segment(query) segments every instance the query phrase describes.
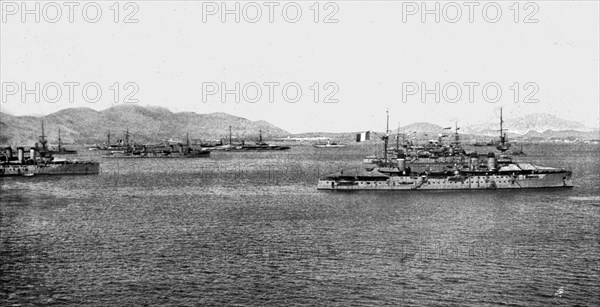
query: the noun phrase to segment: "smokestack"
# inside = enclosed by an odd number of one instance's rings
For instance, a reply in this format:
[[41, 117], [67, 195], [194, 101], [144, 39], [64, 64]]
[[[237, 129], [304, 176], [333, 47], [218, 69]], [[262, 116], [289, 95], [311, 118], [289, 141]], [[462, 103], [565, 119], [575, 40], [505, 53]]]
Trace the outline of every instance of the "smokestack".
[[20, 163], [24, 163], [24, 149], [23, 147], [19, 147], [17, 148], [17, 152], [18, 162]]
[[477, 166], [478, 162], [478, 154], [476, 152], [472, 152], [474, 153], [471, 153], [469, 161], [469, 167], [471, 171], [474, 171]]
[[397, 158], [397, 166], [399, 170], [399, 171], [404, 172], [406, 169], [406, 165], [404, 157], [400, 157], [402, 158]]
[[493, 152], [490, 152], [488, 155], [488, 169], [491, 170], [495, 170], [496, 166], [496, 162], [495, 155]]
[[29, 158], [34, 161], [36, 160], [36, 150], [34, 148], [30, 148], [30, 151]]
[[12, 157], [12, 148], [10, 147], [6, 147], [5, 149], [5, 153], [7, 157], [7, 158], [9, 162]]

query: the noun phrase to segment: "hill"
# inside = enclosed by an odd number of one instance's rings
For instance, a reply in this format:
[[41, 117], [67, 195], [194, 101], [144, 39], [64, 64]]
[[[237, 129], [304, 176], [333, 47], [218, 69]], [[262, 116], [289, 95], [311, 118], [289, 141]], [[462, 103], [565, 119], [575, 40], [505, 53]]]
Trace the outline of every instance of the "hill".
[[[563, 131], [571, 130], [572, 131], [594, 131], [595, 129], [589, 128], [579, 122], [566, 120], [557, 117], [553, 115], [542, 113], [536, 113], [521, 117], [504, 119], [504, 126], [509, 132], [517, 134], [525, 134], [531, 131], [540, 132], [540, 133], [548, 130]], [[464, 127], [464, 131], [469, 133], [494, 136], [499, 134], [499, 118], [491, 118], [484, 122]]]
[[[57, 143], [57, 130], [60, 129], [64, 144], [100, 144], [107, 141], [107, 134], [110, 130], [112, 143], [124, 138], [125, 130], [129, 129], [131, 142], [141, 143], [153, 143], [173, 139], [183, 141], [187, 132], [192, 140], [210, 140], [227, 139], [229, 135], [229, 126], [232, 126], [233, 138], [249, 140], [258, 140], [259, 129], [263, 131], [264, 140], [292, 137], [299, 138], [312, 138], [323, 137], [344, 143], [353, 142], [357, 133], [362, 131], [338, 133], [322, 132], [310, 132], [293, 135], [263, 120], [253, 121], [224, 113], [199, 114], [192, 112], [182, 112], [174, 113], [165, 108], [159, 107], [131, 105], [120, 105], [101, 111], [85, 108], [73, 108], [61, 110], [45, 116], [15, 116], [0, 112], [0, 145], [25, 146], [32, 146], [41, 134], [41, 121], [45, 122], [45, 133], [51, 145]], [[505, 120], [505, 125], [510, 139], [570, 139], [591, 140], [600, 138], [600, 132], [576, 122], [564, 120], [552, 115], [544, 114], [536, 114]], [[420, 122], [400, 127], [400, 131], [408, 139], [428, 140], [444, 134], [450, 137], [454, 132], [454, 126], [450, 129], [426, 122]], [[487, 122], [471, 125], [463, 125], [459, 130], [462, 141], [488, 141], [498, 136], [498, 120], [491, 119]], [[371, 135], [372, 142], [378, 142], [384, 133], [373, 131]], [[397, 130], [391, 127], [390, 134], [395, 135]]]
[[16, 116], [0, 113], [0, 145], [19, 145], [30, 146], [36, 142], [41, 132], [41, 121], [45, 126], [45, 133], [50, 143], [56, 144], [60, 128], [63, 143], [89, 144], [106, 142], [109, 130], [112, 142], [124, 138], [125, 131], [129, 129], [131, 141], [140, 143], [159, 142], [172, 138], [181, 140], [185, 139], [185, 134], [189, 133], [191, 139], [214, 140], [229, 137], [229, 126], [232, 126], [233, 136], [242, 139], [253, 140], [257, 139], [261, 129], [265, 139], [288, 136], [288, 132], [265, 121], [253, 121], [243, 118], [222, 113], [200, 114], [192, 112], [184, 112], [174, 113], [165, 108], [155, 107], [146, 107], [135, 105], [120, 105], [101, 111], [97, 111], [87, 108], [75, 108], [65, 109], [42, 117], [24, 116]]
[[522, 137], [531, 139], [535, 138], [550, 139], [577, 140], [575, 139], [584, 140], [596, 140], [600, 139], [600, 131], [587, 131], [565, 130], [561, 130], [557, 131], [553, 130], [547, 130], [543, 132], [530, 131]]

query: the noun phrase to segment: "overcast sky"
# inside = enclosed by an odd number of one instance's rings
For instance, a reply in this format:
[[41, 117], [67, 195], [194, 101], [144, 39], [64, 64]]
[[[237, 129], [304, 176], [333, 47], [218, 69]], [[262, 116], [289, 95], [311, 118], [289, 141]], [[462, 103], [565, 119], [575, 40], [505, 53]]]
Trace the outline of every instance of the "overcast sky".
[[[496, 116], [502, 105], [508, 118], [542, 111], [597, 128], [600, 120], [599, 1], [561, 1], [521, 3], [516, 8], [513, 1], [492, 3], [483, 13], [483, 4], [473, 8], [473, 23], [469, 21], [469, 3], [457, 2], [462, 14], [458, 22], [456, 6], [440, 1], [440, 23], [432, 13], [422, 22], [418, 4], [387, 1], [342, 1], [318, 4], [319, 15], [315, 23], [317, 8], [312, 0], [286, 6], [288, 14], [283, 14], [284, 1], [273, 4], [273, 22], [269, 21], [269, 6], [263, 2], [240, 2], [240, 23], [230, 13], [224, 21], [217, 10], [221, 2], [179, 1], [131, 1], [132, 5], [119, 4], [117, 23], [113, 1], [97, 2], [103, 13], [96, 24], [83, 19], [94, 20], [96, 7], [90, 7], [83, 13], [83, 2], [74, 8], [73, 23], [69, 22], [69, 9], [62, 1], [61, 18], [56, 17], [56, 7], [40, 1], [40, 15], [31, 14], [22, 22], [20, 2], [3, 2], [0, 49], [0, 78], [2, 82], [2, 110], [14, 114], [46, 114], [70, 107], [89, 107], [100, 111], [114, 105], [115, 82], [119, 82], [119, 105], [129, 93], [141, 105], [163, 106], [173, 111], [191, 111], [199, 113], [224, 112], [254, 120], [264, 119], [290, 132], [381, 130], [385, 124], [385, 110], [389, 108], [392, 125], [426, 121], [443, 125], [454, 122], [473, 123]], [[103, 91], [98, 102], [86, 101], [82, 95], [82, 85], [95, 81]], [[23, 81], [30, 90], [38, 82], [49, 91], [36, 103], [34, 94], [27, 94], [23, 104], [21, 94]], [[240, 103], [232, 93], [221, 98], [222, 82], [230, 90], [240, 83]], [[440, 83], [440, 102], [431, 94], [421, 97], [422, 83], [430, 90]], [[77, 82], [72, 103], [68, 102], [68, 88], [63, 82]], [[61, 86], [62, 94], [58, 102], [45, 101], [55, 95], [53, 82]], [[472, 102], [468, 101], [469, 88], [464, 82], [476, 82]], [[273, 102], [269, 102], [269, 88], [264, 82], [275, 82]], [[303, 90], [298, 102], [287, 102], [295, 97], [295, 84]], [[255, 103], [256, 84], [260, 85], [263, 97]], [[289, 83], [288, 96], [283, 98], [282, 87]], [[497, 86], [503, 95], [493, 104]], [[315, 104], [315, 83], [319, 83], [318, 98]], [[488, 96], [483, 96], [482, 87], [488, 83]], [[328, 95], [338, 103], [323, 103]], [[298, 6], [302, 14], [294, 24]], [[87, 99], [94, 100], [93, 86]], [[230, 2], [227, 7], [233, 10], [235, 3]], [[257, 18], [257, 7], [261, 8], [261, 16]], [[496, 18], [497, 7], [503, 15]], [[124, 19], [139, 21], [125, 24]], [[458, 98], [456, 85], [463, 95]], [[539, 102], [524, 103], [527, 99]], [[457, 97], [458, 102], [447, 101]]]

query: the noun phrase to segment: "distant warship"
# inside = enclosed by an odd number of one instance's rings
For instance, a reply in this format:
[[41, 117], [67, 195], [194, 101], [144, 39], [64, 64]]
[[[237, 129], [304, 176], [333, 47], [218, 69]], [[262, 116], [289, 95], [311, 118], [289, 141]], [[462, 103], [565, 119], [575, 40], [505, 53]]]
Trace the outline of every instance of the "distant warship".
[[[77, 154], [77, 150], [73, 150], [67, 149], [62, 146], [61, 131], [62, 130], [58, 129], [58, 149], [56, 150], [53, 149], [49, 150], [49, 153], [54, 154], [58, 154], [62, 155], [67, 154]], [[43, 127], [43, 123], [42, 121], [42, 125]], [[42, 130], [43, 132], [43, 128], [42, 126]]]
[[326, 143], [323, 143], [313, 144], [313, 147], [320, 148], [342, 148], [346, 146], [345, 144], [340, 144], [335, 142], [331, 142], [329, 139]]
[[483, 155], [475, 152], [468, 154], [460, 147], [457, 128], [454, 142], [450, 146], [440, 147], [436, 144], [429, 149], [438, 149], [432, 153], [425, 148], [417, 149], [406, 146], [403, 151], [398, 148], [396, 159], [388, 158], [388, 142], [389, 138], [388, 129], [382, 139], [384, 143], [384, 158], [375, 160], [375, 165], [370, 165], [342, 170], [336, 173], [327, 175], [319, 179], [317, 187], [320, 190], [454, 190], [548, 188], [573, 187], [571, 171], [557, 168], [534, 165], [530, 163], [514, 162], [510, 156], [504, 154], [510, 147], [502, 128], [502, 115], [500, 121], [500, 140], [496, 147], [503, 154], [497, 155], [492, 152]]
[[11, 147], [6, 147], [3, 152], [0, 152], [0, 177], [10, 176], [59, 175], [80, 175], [99, 174], [99, 163], [86, 161], [74, 161], [52, 157], [52, 151], [48, 150], [47, 145], [47, 141], [45, 138], [43, 124], [42, 125], [42, 136], [39, 137], [39, 142], [41, 146], [35, 145], [27, 153], [23, 147], [18, 147], [15, 156]]
[[[108, 151], [112, 154], [113, 153], [124, 153], [128, 150], [128, 146], [125, 144], [123, 140], [118, 140], [117, 144], [112, 144], [111, 141], [111, 134], [110, 129], [107, 134], [107, 143], [102, 146], [96, 145], [92, 147], [91, 147], [87, 149], [94, 150], [101, 150]], [[127, 144], [128, 142], [129, 134], [129, 130], [127, 129], [125, 136], [126, 140]]]
[[129, 145], [129, 132], [127, 129], [125, 144], [122, 149], [112, 151], [109, 155], [102, 156], [105, 158], [205, 158], [210, 156], [210, 150], [203, 148], [196, 149], [190, 145], [189, 136], [186, 135], [187, 140], [185, 145], [181, 143], [175, 145], [171, 144], [147, 145]]
[[274, 151], [289, 150], [290, 148], [289, 146], [285, 146], [269, 144], [263, 141], [262, 134], [262, 130], [259, 130], [259, 141], [253, 144], [246, 144], [246, 142], [241, 142], [241, 144], [234, 145], [232, 142], [232, 128], [230, 125], [229, 130], [229, 144], [222, 145], [220, 146], [214, 147], [214, 150], [221, 150], [234, 152], [243, 151]]

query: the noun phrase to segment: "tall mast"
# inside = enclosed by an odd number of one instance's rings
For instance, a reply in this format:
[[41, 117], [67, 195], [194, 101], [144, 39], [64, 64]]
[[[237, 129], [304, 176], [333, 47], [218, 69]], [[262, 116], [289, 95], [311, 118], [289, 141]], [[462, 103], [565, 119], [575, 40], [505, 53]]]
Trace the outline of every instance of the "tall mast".
[[457, 121], [455, 121], [455, 144], [458, 145], [459, 143], [459, 139], [458, 128], [459, 130], [457, 123]]
[[502, 110], [502, 106], [500, 109], [500, 143], [503, 144], [504, 144], [503, 127], [503, 123]]
[[507, 142], [506, 138], [506, 134], [505, 134], [503, 129], [503, 125], [502, 108], [500, 108], [500, 141], [496, 148], [501, 151], [504, 152], [509, 149], [510, 145], [511, 144]]
[[386, 109], [386, 135], [388, 134], [389, 130], [389, 109]]
[[400, 131], [400, 123], [398, 123], [398, 127], [396, 139], [396, 151], [400, 152], [399, 151], [399, 147]]
[[126, 148], [129, 148], [129, 132], [127, 127], [126, 134]]
[[384, 137], [384, 162], [386, 165], [388, 161], [387, 156], [388, 141], [389, 135], [388, 136], [389, 128], [389, 110], [386, 110], [386, 129]]
[[232, 143], [232, 126], [229, 126], [229, 145], [233, 144]]
[[60, 127], [58, 130], [58, 151], [61, 152], [61, 138]]
[[43, 151], [47, 151], [46, 143], [47, 143], [46, 139], [45, 138], [44, 127], [44, 123], [42, 119], [41, 125], [42, 135], [40, 137], [40, 142], [42, 145], [42, 147]]
[[259, 142], [262, 142], [262, 130], [259, 129]]

